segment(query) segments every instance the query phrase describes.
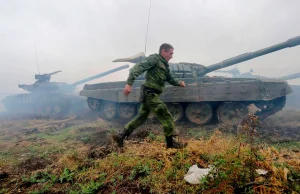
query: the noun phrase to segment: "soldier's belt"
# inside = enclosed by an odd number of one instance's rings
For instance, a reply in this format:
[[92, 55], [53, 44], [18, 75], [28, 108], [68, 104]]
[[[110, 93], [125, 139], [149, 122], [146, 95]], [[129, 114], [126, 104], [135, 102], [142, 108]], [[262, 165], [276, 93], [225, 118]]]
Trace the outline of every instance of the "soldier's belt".
[[144, 86], [144, 91], [148, 93], [155, 94], [160, 94], [161, 92], [155, 89]]

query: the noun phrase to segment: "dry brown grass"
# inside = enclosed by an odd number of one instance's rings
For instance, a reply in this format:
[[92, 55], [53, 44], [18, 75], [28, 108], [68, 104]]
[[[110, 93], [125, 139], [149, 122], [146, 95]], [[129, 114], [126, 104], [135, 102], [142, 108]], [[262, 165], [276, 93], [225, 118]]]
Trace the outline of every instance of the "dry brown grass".
[[[295, 188], [289, 186], [294, 183], [291, 179], [292, 175], [290, 169], [298, 173], [300, 172], [299, 165], [300, 157], [299, 153], [293, 152], [280, 152], [273, 147], [265, 145], [260, 145], [258, 152], [261, 158], [254, 161], [256, 168], [264, 169], [269, 172], [266, 176], [255, 174], [255, 181], [250, 181], [247, 163], [252, 145], [245, 143], [241, 144], [237, 138], [225, 136], [217, 130], [209, 140], [188, 140], [188, 146], [185, 150], [166, 149], [164, 143], [157, 141], [151, 141], [147, 140], [141, 143], [127, 142], [124, 149], [108, 155], [104, 158], [93, 161], [91, 166], [87, 157], [87, 154], [90, 148], [84, 147], [78, 152], [62, 156], [55, 166], [52, 172], [60, 175], [64, 169], [69, 169], [76, 174], [73, 179], [82, 185], [86, 185], [92, 180], [96, 182], [101, 179], [101, 186], [97, 189], [102, 193], [109, 193], [115, 191], [118, 193], [146, 193], [150, 192], [157, 193], [197, 193], [201, 192], [208, 193], [217, 193], [221, 192], [230, 193], [236, 192], [237, 189], [248, 189], [258, 193], [280, 193], [289, 191], [292, 192]], [[207, 167], [210, 163], [217, 166], [219, 173], [212, 173], [214, 179], [207, 179], [207, 182], [200, 185], [191, 185], [185, 182], [183, 178], [189, 167], [195, 163], [200, 167]], [[220, 178], [221, 172], [227, 173], [226, 177]], [[241, 162], [241, 166], [235, 167], [233, 164]], [[238, 180], [244, 175], [245, 181]], [[80, 187], [74, 187], [73, 190], [80, 190]], [[222, 160], [224, 164], [216, 164]], [[240, 153], [236, 150], [240, 147]], [[103, 180], [103, 172], [106, 178]], [[78, 172], [85, 167], [84, 171]]]
[[[101, 145], [97, 141], [90, 143], [94, 139], [103, 138], [102, 131], [106, 129], [114, 128], [115, 126], [100, 120], [88, 122], [71, 118], [59, 121], [47, 120], [28, 120], [21, 122], [7, 121], [0, 126], [4, 127], [0, 130], [3, 149], [10, 151], [15, 151], [15, 155], [10, 155], [11, 159], [19, 158], [24, 153], [30, 152], [35, 154], [33, 159], [25, 160], [26, 165], [33, 165], [33, 161], [41, 161], [37, 164], [47, 164], [46, 168], [34, 168], [15, 175], [9, 169], [16, 167], [6, 159], [0, 161], [0, 171], [5, 170], [9, 172], [9, 177], [1, 181], [0, 193], [13, 193], [18, 190], [22, 193], [34, 192], [39, 193], [159, 193], [232, 193], [236, 192], [275, 193], [295, 193], [300, 191], [299, 185], [300, 173], [300, 150], [284, 149], [279, 149], [267, 144], [258, 144], [247, 139], [226, 134], [218, 130], [213, 130], [204, 137], [199, 138], [195, 130], [192, 138], [181, 137], [179, 141], [188, 141], [188, 145], [184, 150], [166, 149], [163, 136], [158, 133], [152, 133], [144, 140], [134, 141], [130, 140], [125, 142], [125, 148], [121, 150], [116, 148], [110, 140], [106, 146]], [[195, 164], [205, 169], [209, 165], [215, 166], [215, 170], [198, 185], [191, 185], [183, 179], [189, 168]], [[84, 143], [77, 137], [84, 133], [89, 135], [90, 140]], [[253, 171], [258, 168], [268, 170], [267, 175], [258, 175]], [[42, 156], [40, 155], [46, 152], [51, 154]], [[254, 179], [250, 178], [254, 172]]]

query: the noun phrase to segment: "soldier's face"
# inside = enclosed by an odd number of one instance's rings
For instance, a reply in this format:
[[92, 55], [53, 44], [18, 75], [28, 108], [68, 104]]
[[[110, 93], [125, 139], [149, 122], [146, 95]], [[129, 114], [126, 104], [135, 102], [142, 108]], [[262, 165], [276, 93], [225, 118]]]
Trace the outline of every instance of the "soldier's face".
[[173, 53], [174, 49], [170, 49], [169, 51], [162, 50], [161, 56], [162, 55], [164, 57], [167, 62], [173, 57]]

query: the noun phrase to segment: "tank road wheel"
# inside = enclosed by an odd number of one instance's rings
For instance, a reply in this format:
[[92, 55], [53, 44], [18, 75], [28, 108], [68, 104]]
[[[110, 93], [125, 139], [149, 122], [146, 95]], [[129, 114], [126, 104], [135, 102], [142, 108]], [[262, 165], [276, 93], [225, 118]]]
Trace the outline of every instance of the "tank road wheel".
[[210, 104], [204, 103], [190, 103], [187, 107], [185, 111], [185, 115], [186, 117], [191, 123], [199, 125], [205, 124], [209, 122], [212, 118], [213, 114], [213, 110]]
[[218, 108], [217, 110], [218, 120], [226, 124], [238, 124], [241, 119], [246, 115], [248, 114], [248, 109], [246, 105], [240, 102], [235, 102], [229, 103], [223, 102]]
[[92, 111], [96, 111], [100, 110], [101, 104], [100, 100], [92, 98], [88, 98], [87, 100], [88, 106]]
[[136, 106], [135, 104], [127, 103], [120, 103], [118, 106], [118, 113], [121, 118], [125, 119], [129, 119], [133, 118], [136, 114]]
[[108, 102], [108, 101], [104, 103], [101, 109], [101, 112], [104, 118], [108, 120], [111, 120], [117, 117], [118, 113], [117, 115], [117, 103], [113, 102]]
[[167, 106], [169, 111], [172, 115], [174, 119], [175, 123], [176, 122], [180, 121], [183, 117], [184, 115], [184, 111], [182, 105], [178, 103], [174, 104], [175, 103], [168, 103], [166, 104]]

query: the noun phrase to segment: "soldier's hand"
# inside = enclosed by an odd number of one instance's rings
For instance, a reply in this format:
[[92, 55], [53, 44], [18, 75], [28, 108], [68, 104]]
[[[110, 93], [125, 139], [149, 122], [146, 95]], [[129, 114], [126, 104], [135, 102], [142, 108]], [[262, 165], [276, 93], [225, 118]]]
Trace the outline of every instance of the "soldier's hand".
[[127, 96], [130, 92], [131, 94], [132, 88], [132, 86], [131, 86], [127, 84], [126, 84], [124, 89], [123, 91], [124, 95], [126, 95]]
[[186, 86], [184, 81], [180, 81], [180, 87], [185, 87]]

